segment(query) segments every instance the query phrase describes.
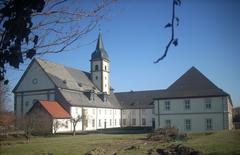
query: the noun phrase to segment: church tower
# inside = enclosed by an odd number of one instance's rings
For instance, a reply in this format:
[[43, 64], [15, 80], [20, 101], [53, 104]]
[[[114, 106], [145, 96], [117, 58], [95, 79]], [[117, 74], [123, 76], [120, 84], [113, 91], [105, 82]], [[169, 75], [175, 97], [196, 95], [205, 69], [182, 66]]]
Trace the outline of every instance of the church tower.
[[108, 94], [109, 96], [110, 92], [110, 73], [109, 58], [107, 53], [104, 48], [102, 39], [102, 35], [103, 34], [99, 33], [98, 40], [96, 48], [96, 50], [92, 53], [91, 58], [91, 77], [92, 81], [95, 85], [100, 91]]

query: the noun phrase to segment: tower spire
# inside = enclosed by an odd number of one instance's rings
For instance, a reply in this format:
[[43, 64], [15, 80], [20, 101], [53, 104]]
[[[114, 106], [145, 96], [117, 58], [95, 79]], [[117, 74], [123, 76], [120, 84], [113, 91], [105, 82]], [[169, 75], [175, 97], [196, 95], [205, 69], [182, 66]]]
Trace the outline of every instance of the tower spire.
[[101, 50], [99, 49], [104, 49], [102, 38], [102, 34], [103, 33], [99, 32], [97, 45], [96, 49]]
[[107, 53], [105, 49], [104, 48], [102, 38], [102, 34], [103, 33], [99, 32], [97, 45], [95, 51], [92, 53], [91, 60], [102, 59], [102, 60], [104, 59], [108, 61], [109, 61], [109, 58]]
[[110, 63], [108, 55], [104, 48], [103, 43], [102, 37], [102, 33], [100, 32], [99, 31], [98, 39], [95, 51], [92, 53], [91, 58], [91, 77], [92, 81], [96, 87], [101, 91], [99, 92], [110, 94]]

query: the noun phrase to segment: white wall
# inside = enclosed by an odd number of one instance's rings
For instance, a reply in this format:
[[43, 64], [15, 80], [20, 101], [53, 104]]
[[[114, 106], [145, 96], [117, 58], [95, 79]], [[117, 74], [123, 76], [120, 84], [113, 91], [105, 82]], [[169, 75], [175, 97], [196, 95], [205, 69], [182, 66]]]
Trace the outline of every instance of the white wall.
[[33, 61], [31, 65], [28, 70], [26, 70], [23, 77], [15, 91], [15, 107], [17, 119], [18, 119], [26, 113], [32, 106], [34, 102], [34, 100], [53, 100], [55, 99], [54, 90], [55, 89], [54, 85], [47, 76], [36, 61]]
[[[154, 119], [153, 110], [151, 109], [123, 109], [122, 112], [122, 126], [124, 127], [128, 126], [149, 126], [151, 127], [153, 125], [152, 122], [153, 117]], [[147, 120], [145, 125], [143, 123], [143, 119]], [[136, 122], [134, 125], [134, 120], [136, 120]], [[126, 124], [123, 123], [126, 122]]]
[[[109, 62], [105, 61], [103, 61], [103, 67], [102, 65], [103, 75], [103, 92], [107, 92], [105, 93], [110, 94], [110, 72], [109, 74], [110, 70], [110, 67]], [[105, 71], [105, 67], [106, 65], [106, 69]]]
[[[108, 94], [110, 94], [110, 67], [109, 62], [108, 62], [104, 60], [99, 60], [97, 61], [92, 61], [91, 67], [92, 73], [92, 78], [93, 82], [97, 87], [100, 91], [105, 92]], [[95, 70], [95, 66], [98, 65], [98, 71]], [[105, 67], [106, 65], [106, 69], [105, 71]], [[103, 84], [103, 88], [102, 90], [102, 86]], [[98, 77], [97, 79], [95, 78]]]
[[[83, 107], [84, 111], [85, 110], [87, 121], [87, 125], [85, 130], [93, 130], [107, 128], [113, 128], [120, 127], [121, 110], [119, 109], [100, 108], [87, 107]], [[79, 115], [80, 116], [82, 116], [82, 107], [71, 107], [71, 116], [75, 118]], [[76, 129], [76, 131], [81, 131], [82, 129], [82, 121], [81, 121], [77, 124]], [[99, 125], [99, 124], [99, 119], [101, 123], [101, 125]], [[105, 123], [106, 121], [106, 127], [105, 125], [104, 121]]]
[[54, 89], [54, 85], [47, 76], [41, 68], [36, 62], [37, 61], [33, 61], [33, 62], [30, 67], [26, 72], [24, 77], [23, 78], [21, 82], [15, 91], [17, 92], [28, 91], [34, 90], [49, 89]]
[[223, 114], [221, 113], [216, 113], [202, 114], [198, 113], [200, 114], [182, 114], [171, 115], [173, 114], [167, 115], [160, 115], [160, 128], [162, 128], [166, 127], [166, 123], [165, 122], [166, 120], [170, 120], [171, 122], [171, 126], [173, 126], [177, 128], [181, 131], [187, 131], [185, 128], [185, 121], [186, 119], [190, 119], [191, 121], [191, 129], [190, 131], [198, 132], [203, 131], [208, 131], [206, 128], [206, 119], [211, 119], [212, 121], [212, 130], [222, 130], [223, 128]]
[[[56, 123], [57, 120], [59, 124], [60, 124], [58, 129], [57, 129], [56, 133], [61, 133], [73, 131], [72, 130], [70, 119], [53, 119], [53, 123]], [[52, 130], [52, 133], [54, 133], [54, 127]]]
[[[212, 119], [212, 122], [213, 130], [217, 130], [228, 129], [227, 125], [229, 121], [228, 115], [224, 115], [224, 110], [228, 111], [227, 108], [227, 102], [226, 97], [213, 97], [211, 98], [207, 98], [211, 100], [211, 109], [206, 109], [206, 104], [205, 102], [206, 98], [191, 98], [179, 99], [159, 100], [155, 100], [154, 103], [154, 109], [156, 121], [156, 128], [159, 127], [161, 128], [166, 127], [166, 120], [171, 120], [171, 125], [176, 127], [183, 131], [185, 131], [185, 120], [190, 118], [191, 122], [191, 127], [192, 127], [191, 131], [206, 131], [206, 122], [205, 124], [206, 119]], [[185, 100], [190, 100], [190, 109], [185, 109]], [[170, 103], [170, 110], [166, 110], [165, 105], [165, 101], [169, 101]]]

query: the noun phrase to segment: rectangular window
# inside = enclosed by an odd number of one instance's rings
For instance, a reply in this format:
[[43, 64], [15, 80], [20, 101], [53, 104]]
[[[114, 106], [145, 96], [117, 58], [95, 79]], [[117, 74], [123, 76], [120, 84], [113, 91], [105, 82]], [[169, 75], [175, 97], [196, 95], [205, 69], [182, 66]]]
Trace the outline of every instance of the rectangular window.
[[92, 127], [95, 127], [95, 119], [92, 119]]
[[132, 120], [132, 125], [136, 125], [136, 119], [134, 117]]
[[117, 123], [115, 122], [118, 120], [115, 119], [114, 125], [116, 126]]
[[212, 119], [209, 118], [205, 120], [206, 128], [206, 130], [212, 130], [213, 129], [212, 126]]
[[99, 118], [99, 127], [101, 127], [101, 120]]
[[146, 118], [142, 118], [142, 125], [145, 126], [146, 124]]
[[165, 120], [165, 126], [166, 128], [170, 128], [171, 126], [171, 120]]
[[185, 110], [190, 110], [191, 109], [190, 100], [186, 100], [184, 101], [185, 105]]
[[211, 108], [211, 98], [206, 98], [204, 99], [205, 105], [205, 109], [206, 109], [210, 110]]
[[123, 124], [125, 127], [126, 123], [126, 119], [121, 120], [123, 121]]
[[190, 119], [186, 119], [185, 122], [185, 129], [186, 131], [190, 131], [191, 129], [191, 120]]
[[165, 101], [165, 110], [168, 111], [170, 110], [170, 101]]
[[69, 121], [66, 121], [65, 128], [68, 128], [69, 124]]
[[110, 126], [112, 126], [112, 119], [110, 119]]
[[211, 108], [211, 103], [206, 103], [205, 105], [205, 109], [206, 109], [210, 110]]

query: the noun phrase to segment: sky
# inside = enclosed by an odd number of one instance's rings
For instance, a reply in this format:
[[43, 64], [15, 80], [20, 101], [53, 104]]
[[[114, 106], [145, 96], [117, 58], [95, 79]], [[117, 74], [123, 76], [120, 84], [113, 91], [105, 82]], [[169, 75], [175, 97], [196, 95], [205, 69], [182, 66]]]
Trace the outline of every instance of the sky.
[[[165, 89], [168, 87], [189, 69], [194, 66], [219, 87], [231, 95], [234, 107], [240, 106], [240, 23], [240, 0], [182, 0], [182, 5], [176, 8], [176, 14], [180, 19], [180, 24], [176, 29], [176, 35], [180, 44], [176, 47], [172, 46], [166, 58], [157, 64], [152, 63], [162, 55], [171, 35], [170, 29], [163, 28], [171, 19], [171, 11], [172, 1], [168, 0], [120, 0], [111, 6], [106, 14], [107, 18], [102, 21], [97, 27], [84, 38], [77, 41], [78, 47], [70, 51], [57, 54], [50, 54], [42, 56], [40, 58], [82, 70], [86, 71], [90, 71], [90, 58], [96, 47], [96, 42], [89, 44], [92, 40], [96, 40], [100, 29], [102, 33], [104, 46], [110, 58], [110, 66], [111, 70], [110, 75], [111, 85], [115, 90], [115, 92], [161, 89]], [[10, 70], [8, 73], [11, 88], [14, 88], [24, 71], [29, 62], [22, 65], [20, 70]], [[83, 1], [86, 3], [92, 3], [95, 1]]]

